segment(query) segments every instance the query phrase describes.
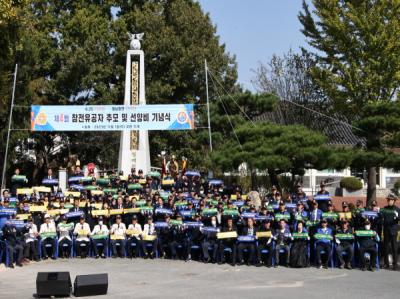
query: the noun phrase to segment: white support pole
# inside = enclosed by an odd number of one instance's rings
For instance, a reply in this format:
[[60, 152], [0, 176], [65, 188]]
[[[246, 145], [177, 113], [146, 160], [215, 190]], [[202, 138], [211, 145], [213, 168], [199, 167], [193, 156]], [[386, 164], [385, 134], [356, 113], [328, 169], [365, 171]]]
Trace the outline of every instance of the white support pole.
[[209, 140], [210, 149], [211, 153], [213, 151], [212, 142], [211, 126], [210, 119], [210, 111], [209, 98], [209, 94], [208, 75], [208, 71], [207, 60], [205, 60], [205, 73], [206, 87], [206, 91], [207, 109], [208, 122]]
[[12, 95], [10, 111], [9, 120], [8, 130], [7, 135], [6, 146], [5, 155], [4, 159], [2, 176], [1, 187], [2, 190], [5, 189], [5, 177], [7, 164], [8, 152], [9, 143], [11, 127], [12, 122], [12, 118], [14, 103], [15, 96], [16, 82], [18, 68], [18, 64], [16, 64], [15, 67], [14, 78]]

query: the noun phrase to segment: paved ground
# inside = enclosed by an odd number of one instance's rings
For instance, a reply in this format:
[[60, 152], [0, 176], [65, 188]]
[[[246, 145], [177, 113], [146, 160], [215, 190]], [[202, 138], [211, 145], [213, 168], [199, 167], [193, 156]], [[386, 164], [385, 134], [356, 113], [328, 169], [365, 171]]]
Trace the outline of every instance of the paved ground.
[[0, 269], [0, 298], [33, 298], [36, 291], [35, 279], [38, 271], [70, 271], [72, 283], [77, 274], [109, 273], [109, 290], [107, 296], [98, 296], [93, 298], [224, 298], [313, 298], [382, 298], [399, 298], [400, 288], [400, 272], [396, 272], [385, 270], [373, 273], [356, 270], [349, 271], [336, 269], [320, 270], [314, 268], [304, 269], [290, 269], [282, 268], [274, 269], [250, 267], [246, 266], [234, 267], [226, 265], [222, 266], [202, 263], [164, 260], [128, 260], [116, 259], [99, 260], [89, 259], [84, 260], [76, 259], [72, 260], [43, 261], [22, 268], [14, 269]]

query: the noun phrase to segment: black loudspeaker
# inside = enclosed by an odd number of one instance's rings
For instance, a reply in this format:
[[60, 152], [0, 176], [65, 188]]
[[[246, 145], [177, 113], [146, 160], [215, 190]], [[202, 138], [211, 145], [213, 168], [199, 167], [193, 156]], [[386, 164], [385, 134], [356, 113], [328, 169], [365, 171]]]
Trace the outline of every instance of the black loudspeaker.
[[47, 297], [52, 296], [70, 296], [72, 286], [69, 272], [38, 272], [36, 281], [37, 295], [39, 297], [43, 296]]
[[90, 275], [77, 275], [74, 284], [74, 296], [79, 297], [84, 296], [103, 295], [107, 294], [108, 286], [108, 274], [94, 274]]

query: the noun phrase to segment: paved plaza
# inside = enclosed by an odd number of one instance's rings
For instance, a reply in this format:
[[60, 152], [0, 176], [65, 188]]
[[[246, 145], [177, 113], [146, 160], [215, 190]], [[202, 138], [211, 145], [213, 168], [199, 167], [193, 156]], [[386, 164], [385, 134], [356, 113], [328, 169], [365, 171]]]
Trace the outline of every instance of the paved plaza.
[[148, 260], [108, 259], [104, 260], [84, 259], [75, 259], [71, 260], [41, 261], [22, 268], [12, 269], [0, 268], [0, 298], [34, 298], [36, 290], [36, 274], [40, 271], [70, 271], [72, 283], [76, 275], [99, 273], [109, 273], [109, 288], [107, 296], [85, 297], [89, 298], [220, 298], [353, 298], [399, 298], [400, 288], [400, 272], [384, 270], [372, 273], [355, 270], [350, 271], [337, 269], [319, 270], [314, 268], [304, 269], [291, 269], [283, 268], [273, 269], [242, 266], [232, 267], [228, 265], [218, 265], [166, 260]]

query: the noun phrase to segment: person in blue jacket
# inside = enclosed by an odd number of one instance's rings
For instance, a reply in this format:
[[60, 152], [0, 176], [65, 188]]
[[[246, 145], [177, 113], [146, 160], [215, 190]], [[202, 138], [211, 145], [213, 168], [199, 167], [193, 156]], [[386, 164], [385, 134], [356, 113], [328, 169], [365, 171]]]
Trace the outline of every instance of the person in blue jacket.
[[[322, 267], [327, 268], [328, 266], [328, 262], [330, 261], [331, 257], [332, 242], [331, 241], [333, 236], [333, 232], [331, 228], [328, 227], [328, 223], [326, 219], [322, 219], [320, 227], [316, 230], [316, 235], [326, 235], [330, 237], [324, 238], [316, 238], [315, 243], [316, 249], [316, 253], [315, 251], [316, 256], [317, 268], [321, 269]], [[326, 260], [323, 264], [322, 262], [321, 255], [321, 251], [325, 252], [327, 256]]]

